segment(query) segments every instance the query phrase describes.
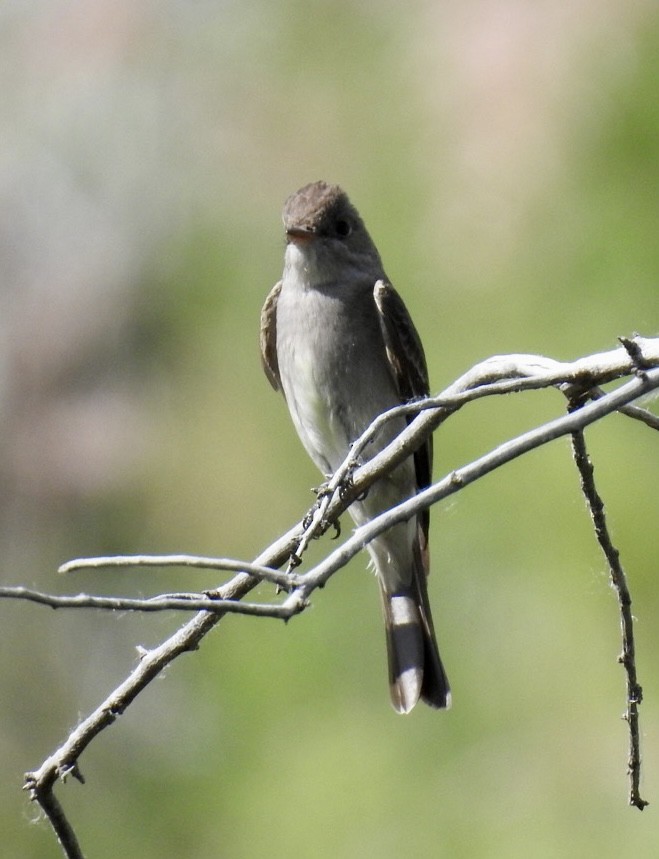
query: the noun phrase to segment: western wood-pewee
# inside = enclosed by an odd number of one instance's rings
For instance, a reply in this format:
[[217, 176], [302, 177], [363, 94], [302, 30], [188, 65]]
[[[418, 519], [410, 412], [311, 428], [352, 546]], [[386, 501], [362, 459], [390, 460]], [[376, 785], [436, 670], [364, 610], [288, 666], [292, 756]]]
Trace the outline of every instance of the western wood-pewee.
[[[314, 463], [328, 477], [347, 457], [351, 444], [380, 413], [429, 392], [426, 362], [419, 336], [400, 297], [388, 281], [379, 254], [356, 210], [340, 187], [318, 182], [303, 187], [285, 201], [283, 216], [287, 242], [282, 280], [269, 293], [261, 314], [261, 352], [265, 371], [274, 388], [282, 390], [298, 435]], [[450, 706], [449, 686], [437, 649], [427, 592], [429, 512], [389, 529], [367, 546], [378, 577], [384, 607], [391, 699], [397, 712], [408, 713], [420, 698], [435, 708]], [[432, 439], [428, 440], [416, 453], [371, 487], [364, 499], [354, 502], [348, 510], [358, 525], [405, 500], [431, 483]], [[362, 456], [366, 460], [381, 450], [403, 429], [407, 421], [402, 417], [390, 421]]]

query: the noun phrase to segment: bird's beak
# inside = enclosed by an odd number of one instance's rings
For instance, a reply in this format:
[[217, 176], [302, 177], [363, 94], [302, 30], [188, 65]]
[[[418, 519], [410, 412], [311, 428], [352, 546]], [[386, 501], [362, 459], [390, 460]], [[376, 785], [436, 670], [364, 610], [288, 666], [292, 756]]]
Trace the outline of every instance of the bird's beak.
[[302, 243], [306, 243], [315, 237], [315, 231], [312, 227], [299, 226], [292, 226], [286, 229], [286, 236], [287, 242]]

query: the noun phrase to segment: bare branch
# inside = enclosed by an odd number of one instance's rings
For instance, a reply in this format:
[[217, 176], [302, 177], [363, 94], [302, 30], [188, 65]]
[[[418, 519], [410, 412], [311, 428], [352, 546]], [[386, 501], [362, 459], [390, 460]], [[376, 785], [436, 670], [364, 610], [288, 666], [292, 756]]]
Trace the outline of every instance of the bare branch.
[[268, 581], [287, 590], [291, 585], [290, 578], [276, 570], [266, 566], [232, 559], [195, 556], [183, 554], [157, 556], [151, 555], [115, 556], [75, 559], [62, 564], [57, 571], [64, 574], [85, 569], [92, 569], [137, 566], [160, 567], [176, 566], [250, 573], [260, 580]]
[[[548, 442], [580, 430], [643, 395], [659, 387], [659, 370], [654, 370], [644, 378], [634, 378], [615, 391], [583, 407], [503, 444], [466, 466], [453, 472], [417, 495], [376, 517], [354, 531], [353, 535], [302, 578], [302, 590], [308, 595], [308, 587], [317, 588], [380, 533], [418, 513], [510, 461]], [[361, 493], [375, 480], [407, 456], [410, 452], [407, 448], [402, 455], [399, 446], [405, 434], [415, 440], [421, 435], [424, 418], [422, 414], [385, 449], [356, 472], [350, 493], [352, 497]], [[333, 503], [328, 506], [327, 515], [333, 517]], [[296, 595], [295, 591], [287, 601], [293, 602]]]
[[146, 599], [89, 595], [85, 594], [69, 595], [53, 595], [21, 587], [0, 587], [0, 598], [30, 601], [54, 608], [77, 608], [148, 612], [171, 611], [204, 611], [218, 614], [231, 613], [287, 619], [291, 613], [283, 614], [281, 606], [276, 604], [248, 603], [205, 596], [196, 593], [182, 594], [160, 594], [154, 597]]
[[[659, 388], [659, 340], [635, 339], [621, 348], [566, 364], [535, 355], [498, 356], [478, 364], [437, 397], [401, 406], [379, 417], [354, 445], [349, 456], [324, 489], [309, 515], [249, 564], [241, 561], [180, 555], [84, 559], [63, 564], [62, 571], [94, 567], [176, 565], [239, 571], [228, 583], [204, 594], [166, 594], [147, 600], [117, 600], [109, 597], [54, 597], [25, 589], [2, 589], [0, 596], [36, 600], [54, 607], [79, 605], [147, 611], [169, 609], [198, 610], [197, 614], [158, 647], [143, 653], [135, 669], [35, 772], [26, 774], [26, 788], [44, 810], [58, 834], [63, 831], [62, 814], [51, 793], [56, 780], [68, 773], [77, 773], [78, 759], [97, 734], [111, 725], [154, 678], [181, 654], [196, 649], [209, 631], [230, 611], [287, 619], [307, 606], [310, 594], [375, 537], [394, 524], [407, 519], [517, 457], [558, 437], [582, 432], [583, 428], [616, 410], [637, 418], [642, 410], [629, 404]], [[384, 513], [356, 530], [345, 542], [304, 575], [275, 571], [293, 557], [297, 561], [311, 538], [323, 532], [368, 487], [413, 453], [448, 416], [467, 403], [478, 398], [554, 386], [571, 397], [579, 395], [593, 400], [585, 406], [522, 435], [448, 475], [413, 498]], [[387, 420], [402, 413], [418, 413], [405, 430], [379, 454], [357, 468], [363, 450]], [[263, 579], [291, 592], [282, 604], [272, 605], [239, 602]], [[597, 387], [625, 376], [634, 377], [612, 392], [604, 393]]]
[[604, 504], [595, 486], [593, 466], [587, 451], [584, 435], [581, 430], [573, 434], [572, 439], [574, 459], [580, 474], [581, 486], [589, 508], [596, 535], [609, 566], [611, 581], [617, 593], [621, 620], [622, 643], [623, 647], [619, 660], [624, 666], [627, 677], [627, 711], [624, 717], [629, 725], [630, 744], [628, 766], [630, 781], [629, 803], [640, 810], [644, 809], [649, 803], [640, 796], [640, 773], [641, 767], [639, 721], [638, 709], [642, 701], [642, 689], [637, 679], [633, 623], [631, 607], [632, 602], [620, 556], [611, 539], [606, 520]]
[[[53, 827], [59, 843], [67, 859], [85, 859], [74, 830], [67, 818], [59, 801], [50, 787], [45, 788], [38, 784], [32, 783], [28, 773], [24, 787], [30, 793], [31, 799], [38, 802]], [[63, 781], [66, 774], [62, 774]]]
[[[378, 473], [368, 481], [360, 470], [363, 481], [360, 490], [348, 493], [352, 501], [380, 475], [376, 463], [387, 461], [386, 473], [389, 469], [388, 453], [393, 445], [400, 444], [401, 452], [391, 465], [391, 470], [421, 445], [432, 431], [464, 404], [480, 398], [560, 386], [564, 393], [592, 392], [593, 398], [605, 396], [598, 386], [634, 373], [637, 367], [627, 348], [621, 348], [568, 363], [558, 362], [543, 356], [523, 354], [492, 357], [476, 365], [437, 396], [394, 408], [377, 417], [353, 445], [349, 454], [322, 490], [318, 503], [310, 512], [308, 525], [294, 553], [296, 564], [312, 538], [323, 534], [332, 518], [337, 491], [347, 497], [346, 482], [357, 482], [351, 478], [360, 455], [388, 421], [401, 415], [421, 413], [378, 458], [370, 461]], [[646, 367], [659, 365], [659, 339], [639, 338], [635, 340]], [[616, 409], [659, 430], [659, 418], [624, 402]]]
[[[162, 644], [153, 650], [143, 652], [140, 662], [128, 677], [87, 717], [76, 728], [61, 747], [45, 760], [39, 769], [26, 775], [26, 787], [31, 797], [39, 803], [57, 831], [56, 824], [51, 817], [49, 805], [43, 801], [50, 797], [55, 781], [64, 775], [76, 769], [79, 757], [89, 744], [101, 731], [110, 726], [135, 698], [166, 666], [183, 653], [195, 650], [204, 636], [213, 628], [224, 614], [204, 612], [198, 614]], [[222, 598], [229, 600], [240, 599], [256, 586], [257, 580], [246, 574], [240, 574], [222, 588]]]
[[[251, 577], [267, 579], [288, 591], [295, 589], [284, 605], [243, 603], [221, 597], [222, 588], [211, 593], [212, 598], [199, 594], [160, 595], [149, 599], [91, 596], [84, 594], [73, 596], [54, 596], [22, 588], [0, 588], [0, 597], [27, 599], [54, 607], [74, 607], [148, 611], [177, 610], [204, 610], [220, 616], [228, 612], [283, 618], [302, 610], [311, 592], [321, 585], [373, 539], [393, 525], [406, 520], [515, 458], [554, 439], [577, 431], [659, 386], [659, 370], [627, 383], [616, 391], [602, 396], [581, 409], [559, 418], [506, 443], [461, 469], [455, 471], [419, 494], [375, 518], [354, 532], [350, 538], [305, 575], [282, 574], [263, 564], [232, 560], [182, 555], [158, 556], [118, 556], [111, 558], [81, 559], [64, 564], [59, 570], [136, 565], [160, 566], [179, 565], [217, 569], [248, 570]], [[399, 447], [400, 439], [407, 433], [420, 444], [425, 438], [417, 427], [426, 415], [416, 419], [405, 432], [388, 447], [356, 472], [348, 492], [337, 492], [341, 482], [329, 481], [335, 488], [323, 510], [323, 515], [330, 521], [340, 514], [350, 501], [409, 454], [409, 449]], [[294, 551], [299, 554], [302, 542], [298, 541]]]

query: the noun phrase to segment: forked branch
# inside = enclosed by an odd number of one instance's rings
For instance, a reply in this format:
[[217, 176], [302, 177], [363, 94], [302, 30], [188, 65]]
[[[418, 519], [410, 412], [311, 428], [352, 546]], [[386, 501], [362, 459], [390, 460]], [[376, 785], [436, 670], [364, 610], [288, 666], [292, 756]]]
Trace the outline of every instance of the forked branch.
[[[71, 774], [81, 778], [77, 761], [97, 734], [111, 725], [162, 670], [183, 653], [197, 649], [204, 637], [227, 613], [236, 612], [287, 619], [305, 609], [313, 592], [376, 536], [394, 524], [407, 519], [525, 453], [564, 435], [583, 440], [584, 428], [617, 410], [657, 430], [657, 417], [632, 403], [659, 388], [659, 340], [636, 338], [618, 349], [566, 363], [532, 355], [498, 356], [478, 364], [437, 397], [399, 407], [379, 417], [354, 444], [351, 453], [326, 486], [308, 515], [256, 558], [254, 563], [180, 555], [85, 559], [65, 563], [62, 571], [131, 565], [186, 566], [238, 571], [232, 579], [214, 590], [200, 593], [163, 594], [147, 600], [87, 596], [57, 596], [16, 588], [0, 589], [0, 597], [32, 600], [56, 607], [86, 607], [145, 611], [164, 610], [194, 610], [197, 614], [157, 648], [141, 652], [139, 665], [73, 732], [40, 767], [26, 776], [26, 789], [49, 817], [67, 857], [82, 857], [75, 835], [52, 791], [57, 780]], [[500, 445], [468, 465], [450, 473], [424, 491], [355, 530], [348, 539], [304, 575], [295, 572], [291, 563], [286, 573], [277, 570], [293, 558], [297, 563], [312, 538], [321, 535], [362, 492], [411, 454], [449, 416], [468, 403], [481, 398], [549, 387], [559, 388], [572, 402], [577, 398], [585, 405]], [[632, 635], [625, 640], [622, 659], [628, 672], [628, 721], [637, 741], [631, 743], [632, 803], [641, 808], [645, 803], [638, 795], [639, 768], [637, 710], [640, 697], [635, 671]], [[401, 413], [419, 413], [409, 425], [386, 449], [372, 459], [363, 456], [364, 450], [386, 421]], [[242, 601], [262, 579], [275, 584], [287, 594], [274, 603], [249, 603]], [[612, 391], [605, 392], [601, 386], [626, 377], [632, 377]], [[616, 586], [621, 600], [621, 611], [629, 611], [624, 588]], [[631, 611], [627, 615], [631, 632]], [[591, 502], [587, 485], [584, 491]]]

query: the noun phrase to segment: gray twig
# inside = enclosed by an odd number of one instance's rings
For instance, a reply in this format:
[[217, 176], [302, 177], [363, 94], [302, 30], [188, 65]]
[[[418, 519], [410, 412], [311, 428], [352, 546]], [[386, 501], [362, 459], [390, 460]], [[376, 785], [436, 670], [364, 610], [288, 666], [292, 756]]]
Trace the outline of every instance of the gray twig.
[[597, 539], [608, 563], [611, 581], [617, 595], [621, 619], [622, 651], [618, 661], [625, 667], [627, 682], [627, 710], [624, 717], [629, 727], [629, 745], [628, 772], [630, 780], [629, 804], [642, 811], [649, 803], [640, 796], [640, 780], [641, 766], [639, 720], [638, 709], [642, 701], [642, 689], [637, 679], [633, 622], [631, 597], [618, 549], [614, 546], [607, 525], [604, 503], [596, 488], [594, 477], [594, 468], [588, 453], [583, 430], [572, 433], [573, 456], [579, 472], [581, 487], [589, 509]]

